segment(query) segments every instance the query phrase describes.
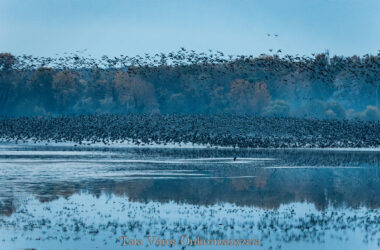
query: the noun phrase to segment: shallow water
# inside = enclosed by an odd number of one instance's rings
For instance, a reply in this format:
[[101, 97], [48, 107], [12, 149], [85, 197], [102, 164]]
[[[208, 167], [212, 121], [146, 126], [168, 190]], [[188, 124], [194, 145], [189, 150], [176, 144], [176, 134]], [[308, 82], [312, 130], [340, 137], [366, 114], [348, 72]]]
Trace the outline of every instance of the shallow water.
[[[229, 244], [242, 244], [238, 239], [253, 239], [254, 246], [238, 246], [247, 249], [377, 249], [380, 245], [380, 151], [296, 150], [174, 149], [152, 148], [112, 148], [90, 147], [1, 145], [0, 150], [0, 249], [112, 249], [149, 248], [164, 244], [159, 248], [177, 249], [186, 248], [207, 249], [232, 248], [232, 246], [216, 245], [227, 239]], [[124, 245], [121, 236], [126, 236], [134, 243], [143, 245]], [[155, 237], [151, 247], [148, 237]]]

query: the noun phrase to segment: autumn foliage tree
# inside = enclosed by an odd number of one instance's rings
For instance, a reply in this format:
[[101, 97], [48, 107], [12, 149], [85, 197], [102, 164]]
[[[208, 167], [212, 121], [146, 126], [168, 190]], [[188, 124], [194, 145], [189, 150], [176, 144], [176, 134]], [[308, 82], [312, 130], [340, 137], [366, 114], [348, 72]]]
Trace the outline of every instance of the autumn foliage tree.
[[73, 102], [75, 101], [76, 97], [79, 93], [78, 92], [78, 75], [72, 72], [68, 71], [60, 71], [53, 76], [52, 87], [52, 92], [54, 96], [56, 102], [57, 110], [60, 114], [68, 107], [72, 106]]
[[13, 66], [16, 62], [16, 58], [12, 55], [9, 53], [0, 53], [0, 111], [4, 112], [5, 107], [10, 97], [13, 87], [11, 82], [13, 77], [12, 78], [12, 73], [11, 71]]
[[260, 114], [263, 110], [269, 103], [271, 99], [271, 97], [264, 82], [257, 82], [253, 83], [253, 84], [246, 80], [241, 79], [237, 79], [231, 83], [231, 90], [229, 94], [230, 103], [231, 111], [238, 113]]
[[209, 114], [229, 112], [244, 114], [271, 116], [291, 116], [342, 119], [359, 117], [361, 119], [376, 120], [379, 111], [380, 73], [380, 55], [343, 57], [330, 57], [322, 54], [311, 58], [292, 57], [288, 55], [284, 57], [265, 55], [257, 57], [245, 56], [218, 58], [221, 54], [209, 56], [205, 53], [198, 54], [194, 52], [186, 55], [185, 49], [178, 53], [160, 54], [155, 57], [114, 58], [104, 57], [100, 60], [74, 56], [55, 58], [41, 58], [27, 55], [15, 56], [9, 53], [0, 53], [0, 116], [41, 115], [107, 113], [178, 113]]
[[150, 83], [141, 79], [136, 77], [132, 77], [124, 72], [118, 72], [115, 77], [114, 83], [117, 96], [120, 105], [124, 106], [127, 112], [158, 112], [158, 104], [156, 100], [154, 86]]
[[0, 53], [0, 70], [2, 73], [7, 72], [8, 72], [12, 69], [14, 64], [16, 63], [16, 59], [12, 54], [8, 53]]

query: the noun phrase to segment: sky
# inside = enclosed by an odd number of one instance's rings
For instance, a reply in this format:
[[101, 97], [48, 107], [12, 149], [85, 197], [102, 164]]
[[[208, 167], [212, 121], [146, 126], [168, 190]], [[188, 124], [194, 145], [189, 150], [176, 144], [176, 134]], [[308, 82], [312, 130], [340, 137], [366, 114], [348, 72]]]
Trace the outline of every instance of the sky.
[[86, 50], [83, 54], [98, 57], [102, 55], [116, 56], [121, 54], [130, 56], [143, 54], [176, 51], [183, 47], [201, 52], [209, 49], [222, 51], [227, 54], [237, 55], [241, 54], [254, 55], [269, 53], [269, 49], [277, 50], [281, 48], [284, 54], [309, 55], [316, 52], [323, 52], [328, 49], [331, 55], [377, 54], [380, 47], [380, 0], [0, 0], [0, 52], [8, 52], [18, 55], [25, 54], [37, 56], [53, 56], [64, 53]]

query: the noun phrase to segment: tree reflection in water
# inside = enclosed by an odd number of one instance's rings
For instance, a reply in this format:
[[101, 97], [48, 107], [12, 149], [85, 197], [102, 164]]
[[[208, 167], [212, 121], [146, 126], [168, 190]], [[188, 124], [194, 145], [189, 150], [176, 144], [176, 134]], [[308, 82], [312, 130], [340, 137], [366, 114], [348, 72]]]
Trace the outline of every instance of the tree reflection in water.
[[[353, 230], [361, 232], [360, 243], [376, 245], [379, 237], [380, 175], [379, 160], [380, 152], [370, 151], [281, 150], [173, 149], [131, 149], [47, 147], [42, 150], [38, 147], [3, 148], [0, 154], [0, 179], [1, 219], [0, 230], [12, 228], [20, 230], [28, 237], [46, 231], [45, 240], [59, 240], [51, 229], [66, 232], [64, 237], [76, 238], [76, 230], [81, 231], [83, 236], [104, 238], [110, 228], [117, 234], [132, 234], [143, 237], [147, 232], [177, 237], [184, 232], [190, 235], [202, 235], [207, 238], [256, 236], [262, 239], [266, 247], [287, 242], [307, 242], [316, 241], [322, 244], [328, 235], [343, 239], [357, 235]], [[191, 215], [199, 220], [185, 220]], [[227, 213], [231, 218], [222, 222]], [[96, 208], [87, 206], [94, 203]], [[89, 219], [86, 213], [94, 216]]]

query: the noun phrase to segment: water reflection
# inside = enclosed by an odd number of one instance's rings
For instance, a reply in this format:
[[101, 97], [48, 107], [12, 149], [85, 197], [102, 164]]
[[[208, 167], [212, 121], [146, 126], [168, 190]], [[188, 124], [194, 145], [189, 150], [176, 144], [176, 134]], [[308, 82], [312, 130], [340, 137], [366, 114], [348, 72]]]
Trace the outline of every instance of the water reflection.
[[[38, 147], [3, 148], [0, 152], [0, 187], [1, 213], [9, 215], [15, 208], [14, 201], [27, 193], [36, 197], [41, 201], [48, 201], [85, 191], [98, 196], [102, 192], [122, 196], [126, 196], [135, 201], [182, 202], [199, 205], [207, 205], [224, 202], [267, 208], [277, 208], [282, 204], [305, 201], [313, 204], [319, 209], [324, 209], [330, 204], [337, 206], [345, 205], [355, 208], [363, 205], [369, 208], [380, 208], [380, 173], [379, 162], [380, 152], [325, 151], [305, 150], [237, 150], [145, 149], [117, 149], [101, 148], [96, 150], [89, 148], [79, 149], [48, 147], [46, 151]], [[233, 161], [235, 155], [237, 160]]]
[[[11, 247], [19, 246], [14, 233], [5, 234], [8, 229], [23, 232], [25, 242], [35, 242], [36, 237], [44, 240], [43, 249], [56, 240], [67, 242], [62, 247], [76, 246], [79, 242], [84, 248], [97, 246], [98, 242], [109, 244], [108, 238], [115, 241], [111, 247], [120, 246], [118, 237], [125, 234], [141, 237], [148, 235], [160, 235], [179, 238], [181, 234], [198, 235], [208, 238], [257, 237], [263, 240], [262, 247], [277, 247], [288, 242], [304, 242], [294, 246], [294, 250], [305, 247], [306, 242], [317, 242], [321, 244], [335, 238], [351, 244], [338, 246], [348, 249], [355, 245], [352, 239], [368, 246], [376, 246], [380, 231], [379, 209], [380, 205], [380, 152], [364, 151], [292, 150], [172, 149], [73, 148], [68, 147], [0, 147], [0, 231], [9, 237], [2, 240]], [[186, 219], [191, 217], [198, 218], [194, 221]], [[74, 239], [80, 237], [87, 240]]]

